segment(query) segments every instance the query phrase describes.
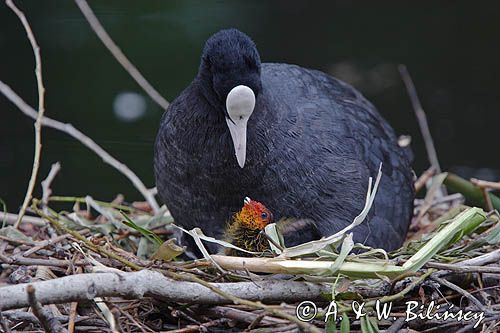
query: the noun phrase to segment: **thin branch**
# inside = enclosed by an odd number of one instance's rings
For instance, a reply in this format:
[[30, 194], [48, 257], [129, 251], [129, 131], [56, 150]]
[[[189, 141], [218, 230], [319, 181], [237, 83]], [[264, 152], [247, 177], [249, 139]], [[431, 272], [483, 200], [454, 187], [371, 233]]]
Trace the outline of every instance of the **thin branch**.
[[[240, 304], [248, 306], [255, 309], [261, 309], [270, 314], [286, 319], [295, 324], [307, 332], [318, 333], [322, 332], [316, 327], [306, 322], [302, 321], [295, 316], [289, 314], [274, 307], [262, 303], [262, 299], [259, 297], [257, 302], [246, 299], [249, 295], [242, 296], [238, 296], [233, 293], [223, 290], [214, 284], [205, 281], [191, 274], [179, 274], [171, 272], [168, 272], [169, 275], [176, 278], [185, 279], [199, 284], [209, 289], [213, 292], [231, 301], [235, 304]], [[294, 289], [294, 291], [290, 290], [289, 293], [292, 294], [296, 292]], [[281, 297], [285, 297], [284, 292]], [[310, 299], [312, 295], [306, 298]], [[253, 297], [256, 294], [252, 294]]]
[[437, 155], [432, 137], [428, 124], [426, 115], [423, 109], [419, 99], [412, 79], [405, 65], [399, 65], [398, 68], [403, 81], [405, 85], [418, 121], [420, 128], [425, 144], [429, 161], [431, 165], [436, 171], [437, 174], [441, 173], [441, 169], [439, 163]]
[[[57, 304], [90, 300], [99, 297], [121, 297], [129, 299], [139, 299], [143, 297], [153, 297], [160, 300], [171, 302], [205, 304], [232, 304], [232, 300], [218, 294], [213, 290], [196, 282], [179, 281], [166, 277], [157, 271], [143, 270], [138, 272], [121, 272], [77, 274], [49, 280], [29, 283], [36, 288], [38, 301], [44, 304]], [[307, 282], [274, 280], [252, 282], [214, 283], [208, 284], [216, 289], [239, 298], [270, 303], [293, 302], [305, 299], [316, 301], [323, 299], [323, 295], [331, 291], [331, 286]], [[30, 306], [27, 302], [26, 293], [27, 284], [16, 284], [0, 287], [0, 309], [6, 310]]]
[[118, 255], [113, 252], [109, 251], [102, 246], [97, 245], [93, 243], [83, 236], [77, 231], [71, 229], [67, 227], [61, 223], [56, 219], [46, 214], [41, 210], [37, 206], [39, 202], [37, 199], [35, 199], [32, 206], [33, 210], [39, 215], [50, 222], [54, 228], [68, 234], [72, 235], [72, 236], [85, 244], [85, 246], [92, 250], [108, 257], [114, 259], [118, 261], [124, 265], [131, 268], [135, 270], [140, 270], [143, 268], [136, 264]]
[[488, 313], [489, 312], [488, 310], [480, 301], [467, 291], [448, 281], [439, 277], [431, 275], [431, 277], [430, 278], [438, 283], [451, 289], [467, 298], [470, 302], [476, 306], [480, 311]]
[[500, 262], [500, 249], [497, 249], [493, 251], [474, 258], [469, 259], [459, 262], [455, 263], [456, 265], [463, 266], [478, 266], [485, 265], [491, 263], [498, 263], [499, 260]]
[[51, 168], [48, 175], [47, 175], [46, 179], [41, 182], [42, 190], [42, 204], [44, 207], [48, 205], [50, 195], [52, 194], [52, 191], [50, 187], [55, 177], [60, 170], [61, 166], [59, 162], [55, 162], [57, 163], [52, 164]]
[[[155, 214], [159, 212], [159, 206], [154, 196], [142, 182], [137, 175], [124, 164], [116, 159], [98, 145], [90, 138], [68, 123], [63, 123], [47, 117], [43, 117], [42, 121], [42, 125], [56, 129], [69, 135], [79, 141], [100, 157], [101, 157], [103, 161], [113, 167], [128, 178], [139, 192], [140, 192], [152, 208]], [[38, 113], [15, 93], [10, 87], [0, 80], [0, 92], [3, 94], [26, 115], [34, 119], [37, 118]]]
[[144, 77], [139, 71], [128, 59], [118, 46], [114, 42], [105, 30], [85, 0], [75, 0], [76, 3], [92, 28], [101, 41], [111, 53], [114, 57], [129, 74], [150, 97], [166, 111], [169, 105], [169, 104], [158, 92]]
[[0, 324], [4, 333], [11, 333], [11, 332], [7, 319], [5, 318], [4, 317], [1, 311], [0, 312]]
[[63, 333], [68, 331], [63, 328], [61, 324], [55, 317], [51, 315], [49, 311], [43, 309], [42, 305], [38, 301], [35, 295], [35, 289], [32, 285], [28, 285], [26, 289], [27, 294], [27, 298], [29, 305], [32, 309], [33, 313], [39, 320], [45, 332], [56, 333]]
[[31, 199], [32, 195], [34, 189], [39, 168], [41, 151], [42, 146], [41, 143], [41, 122], [45, 112], [44, 101], [45, 90], [42, 78], [42, 66], [40, 53], [40, 49], [30, 26], [23, 12], [16, 7], [12, 0], [6, 0], [6, 4], [17, 16], [21, 22], [26, 32], [28, 38], [32, 47], [35, 60], [35, 73], [37, 82], [38, 96], [38, 110], [34, 127], [35, 129], [35, 144], [32, 171], [25, 197], [22, 206], [20, 210], [18, 219], [14, 225], [15, 229], [18, 227], [25, 213]]
[[[46, 226], [47, 224], [44, 220], [38, 217], [28, 216], [24, 215], [21, 221], [21, 223], [33, 224], [31, 225], [43, 227], [41, 226]], [[13, 225], [18, 220], [19, 216], [18, 214], [6, 213], [5, 218], [6, 223], [9, 224]]]
[[424, 172], [415, 182], [414, 185], [416, 194], [417, 193], [418, 193], [432, 177], [436, 174], [436, 170], [432, 166]]
[[494, 182], [482, 180], [474, 178], [471, 178], [470, 181], [473, 184], [479, 187], [484, 188], [496, 190], [500, 190], [500, 182]]

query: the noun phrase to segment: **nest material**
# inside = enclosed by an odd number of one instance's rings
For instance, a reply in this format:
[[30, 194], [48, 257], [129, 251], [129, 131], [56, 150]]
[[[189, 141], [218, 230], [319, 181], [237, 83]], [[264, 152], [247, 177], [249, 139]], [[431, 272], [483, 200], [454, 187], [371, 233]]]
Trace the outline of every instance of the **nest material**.
[[[155, 250], [154, 244], [140, 233], [123, 225], [120, 211], [124, 211], [137, 224], [158, 234], [165, 239], [172, 237], [171, 218], [167, 212], [160, 217], [151, 215], [144, 204], [127, 205], [122, 202], [105, 203], [86, 198], [63, 198], [53, 197], [49, 205], [60, 205], [57, 201], [73, 201], [73, 211], [57, 213], [47, 206], [43, 210], [34, 204], [34, 210], [44, 218], [36, 219], [37, 223], [22, 223], [19, 231], [9, 226], [0, 230], [1, 289], [2, 327], [18, 331], [41, 331], [46, 321], [59, 324], [50, 330], [97, 332], [117, 331], [132, 332], [172, 331], [177, 332], [213, 331], [286, 332], [332, 330], [333, 322], [325, 323], [323, 316], [333, 296], [338, 307], [338, 319], [344, 312], [352, 331], [371, 332], [389, 328], [395, 332], [399, 326], [421, 331], [470, 331], [474, 322], [466, 321], [429, 319], [404, 322], [406, 308], [409, 300], [429, 304], [432, 300], [437, 305], [455, 304], [455, 310], [483, 312], [484, 317], [478, 329], [493, 328], [499, 318], [498, 293], [499, 278], [498, 219], [494, 213], [472, 233], [439, 252], [416, 273], [391, 279], [382, 276], [378, 279], [350, 279], [338, 274], [307, 275], [279, 274], [252, 274], [248, 270], [222, 271], [206, 260], [161, 262], [144, 259]], [[389, 255], [390, 264], [402, 264], [435, 235], [441, 225], [464, 209], [459, 196], [446, 201], [442, 198], [418, 202], [407, 245]], [[295, 313], [297, 304], [304, 300], [314, 301], [318, 308], [319, 317], [307, 323], [297, 320]], [[397, 320], [377, 320], [371, 311], [379, 299], [392, 303], [392, 312]], [[351, 306], [353, 300], [366, 303], [367, 318], [356, 319]], [[35, 303], [29, 303], [25, 296], [27, 282], [34, 287]], [[35, 311], [36, 303], [53, 304], [44, 306], [45, 318]], [[346, 260], [363, 261], [351, 253]], [[466, 260], [468, 265], [452, 264]], [[60, 281], [59, 288], [53, 285]]]

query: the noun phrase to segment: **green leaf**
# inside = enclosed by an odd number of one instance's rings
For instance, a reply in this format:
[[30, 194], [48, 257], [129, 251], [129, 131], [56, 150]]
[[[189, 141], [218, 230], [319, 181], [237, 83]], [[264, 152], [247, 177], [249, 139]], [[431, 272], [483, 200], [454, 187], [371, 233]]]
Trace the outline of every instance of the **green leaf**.
[[164, 242], [163, 243], [157, 250], [153, 255], [151, 259], [163, 260], [164, 261], [170, 261], [172, 260], [183, 253], [185, 249], [182, 247], [176, 244], [176, 240], [172, 238]]
[[333, 318], [335, 317], [331, 316], [330, 316], [327, 321], [325, 327], [325, 333], [335, 333], [337, 332], [336, 327], [336, 322]]
[[406, 270], [413, 271], [417, 271], [436, 254], [442, 250], [448, 247], [455, 242], [459, 240], [456, 235], [462, 236], [467, 233], [471, 232], [486, 220], [486, 214], [482, 209], [475, 207], [466, 210], [459, 214], [441, 230], [411, 257], [409, 259], [403, 266]]
[[340, 333], [350, 333], [350, 321], [348, 315], [345, 313], [343, 313], [340, 328]]
[[[264, 231], [275, 243], [280, 245], [283, 249], [285, 247], [282, 235], [280, 238], [280, 234], [277, 227], [276, 223], [272, 223], [267, 225], [266, 226], [264, 230]], [[273, 242], [269, 241], [270, 246], [272, 251], [277, 254], [281, 254], [282, 251], [273, 244]]]
[[330, 275], [336, 273], [344, 262], [348, 254], [350, 253], [354, 246], [353, 237], [353, 235], [354, 234], [350, 233], [346, 235], [342, 244], [340, 253], [334, 262], [329, 268], [327, 273]]
[[376, 323], [371, 319], [367, 317], [362, 317], [360, 318], [361, 328], [361, 332], [364, 333], [378, 333], [380, 332]]
[[140, 233], [149, 240], [159, 246], [163, 243], [163, 240], [155, 233], [134, 223], [123, 211], [119, 211], [125, 219], [126, 220], [121, 222], [131, 228], [139, 232]]

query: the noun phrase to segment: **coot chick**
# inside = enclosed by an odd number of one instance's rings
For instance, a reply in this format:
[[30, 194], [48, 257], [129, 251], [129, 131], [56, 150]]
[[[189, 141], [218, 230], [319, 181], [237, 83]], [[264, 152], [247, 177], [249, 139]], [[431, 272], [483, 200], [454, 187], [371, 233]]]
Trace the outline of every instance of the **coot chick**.
[[404, 240], [411, 217], [414, 194], [410, 152], [398, 146], [394, 131], [371, 104], [354, 88], [322, 72], [293, 65], [277, 63], [261, 63], [255, 44], [247, 35], [235, 29], [221, 30], [208, 39], [203, 50], [198, 74], [184, 91], [172, 102], [162, 118], [155, 146], [154, 168], [158, 193], [169, 209], [176, 222], [187, 228], [198, 226], [208, 235], [221, 238], [227, 220], [241, 207], [242, 200], [247, 196], [266, 204], [278, 220], [282, 218], [310, 219], [316, 223], [288, 236], [285, 242], [290, 246], [333, 234], [349, 224], [363, 208], [369, 176], [375, 177], [381, 162], [383, 174], [375, 201], [365, 223], [353, 229], [355, 242], [391, 250], [399, 247]]
[[[306, 229], [315, 227], [315, 223], [310, 220], [284, 218], [278, 221], [274, 220], [272, 212], [263, 204], [257, 201], [246, 197], [241, 210], [233, 215], [226, 228], [224, 238], [226, 241], [240, 248], [253, 252], [266, 252], [271, 251], [268, 237], [263, 232], [268, 224], [275, 222], [279, 232], [283, 237], [288, 238], [292, 233], [302, 232]], [[225, 254], [235, 256], [251, 256], [250, 254], [230, 248], [226, 248]]]
[[[247, 197], [244, 199], [244, 203], [242, 208], [239, 212], [235, 213], [226, 228], [225, 233], [225, 240], [234, 245], [243, 249], [253, 252], [264, 252], [270, 250], [269, 242], [267, 238], [262, 232], [265, 228], [273, 219], [272, 213], [261, 203]], [[247, 253], [230, 248], [227, 248], [225, 252], [228, 255], [243, 256], [247, 256]]]

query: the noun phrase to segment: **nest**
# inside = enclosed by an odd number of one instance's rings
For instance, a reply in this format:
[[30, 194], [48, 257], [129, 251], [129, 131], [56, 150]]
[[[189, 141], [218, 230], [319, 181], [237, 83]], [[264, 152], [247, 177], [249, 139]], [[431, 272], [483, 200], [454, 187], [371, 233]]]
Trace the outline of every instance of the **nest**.
[[[126, 204], [121, 196], [112, 202], [101, 202], [88, 197], [83, 198], [51, 196], [45, 203], [34, 199], [31, 210], [34, 215], [25, 217], [18, 229], [8, 225], [0, 230], [0, 247], [1, 274], [0, 303], [4, 331], [26, 331], [145, 332], [166, 331], [170, 332], [223, 331], [271, 332], [328, 331], [348, 331], [375, 332], [385, 329], [395, 333], [404, 326], [421, 332], [493, 330], [500, 317], [498, 299], [500, 225], [496, 211], [485, 213], [482, 209], [465, 206], [462, 195], [439, 196], [436, 191], [428, 190], [425, 199], [417, 200], [415, 212], [407, 241], [403, 247], [391, 253], [378, 249], [365, 249], [352, 253], [348, 234], [316, 253], [290, 258], [235, 257], [213, 256], [197, 260], [187, 260], [182, 248], [170, 240], [180, 231], [172, 226], [173, 220], [166, 209], [154, 215], [146, 203]], [[390, 317], [378, 318], [382, 304], [391, 305]], [[424, 308], [415, 309], [409, 318], [408, 308], [415, 304]], [[5, 215], [4, 223], [14, 222], [13, 216]], [[314, 318], [302, 317], [308, 313], [315, 314]], [[454, 230], [443, 236], [454, 225]]]

